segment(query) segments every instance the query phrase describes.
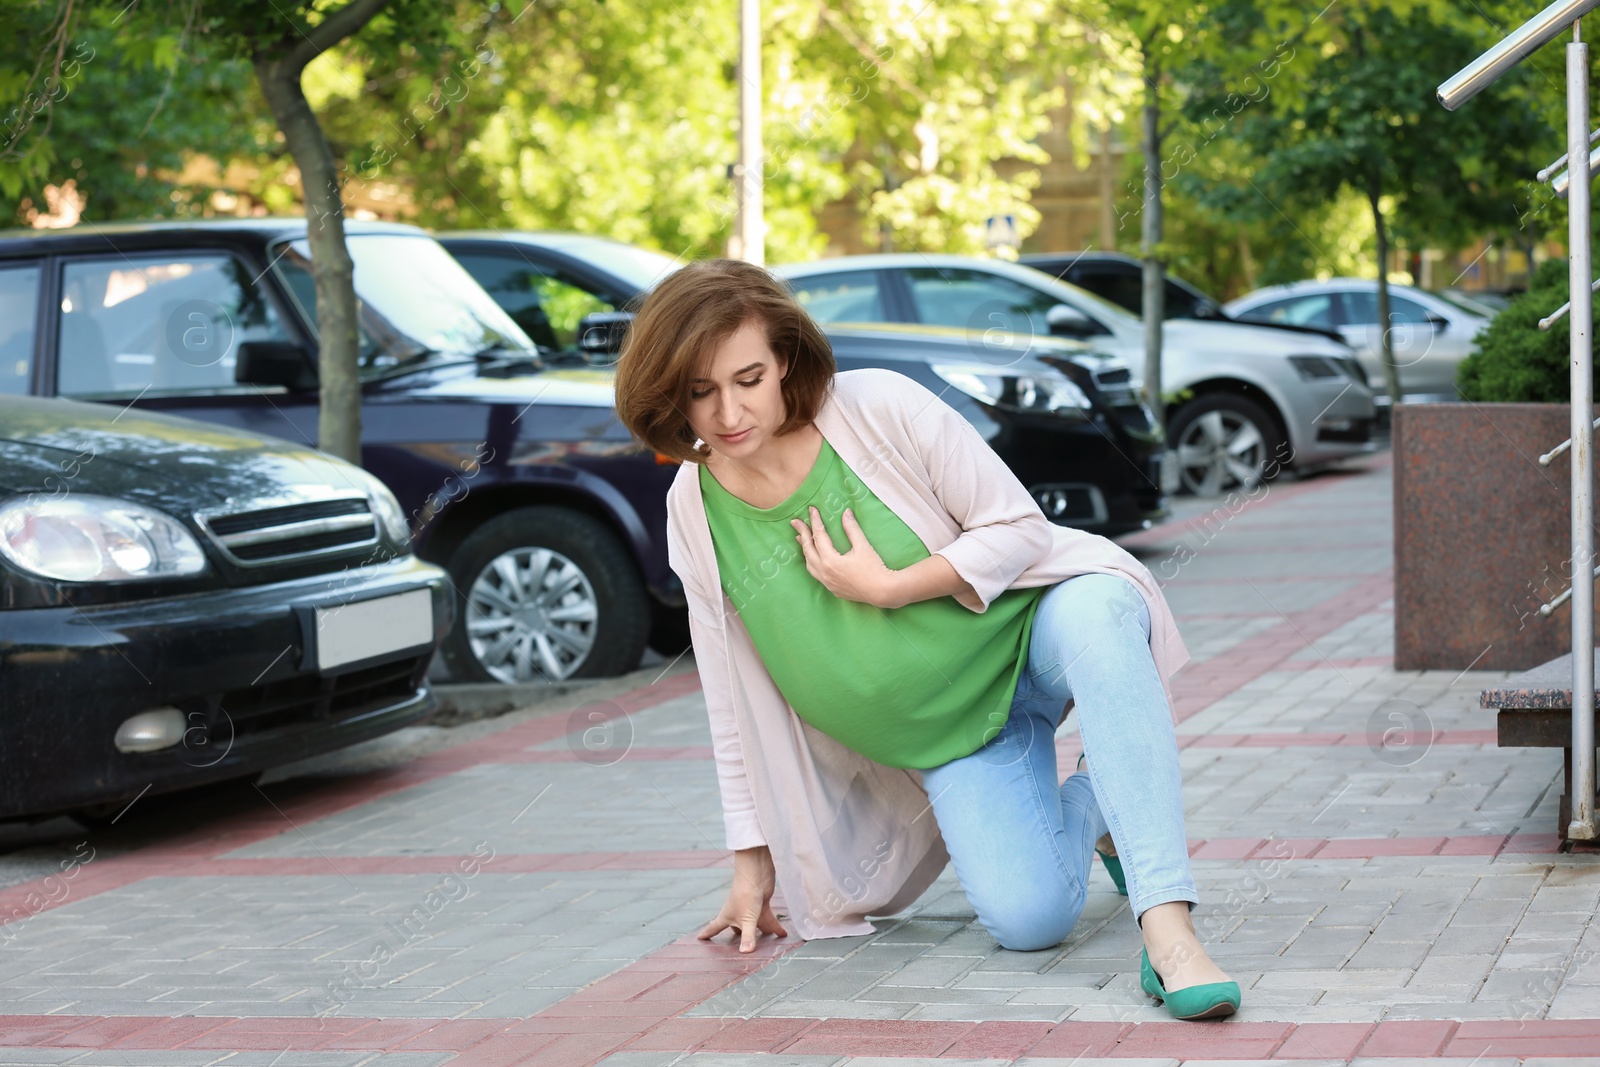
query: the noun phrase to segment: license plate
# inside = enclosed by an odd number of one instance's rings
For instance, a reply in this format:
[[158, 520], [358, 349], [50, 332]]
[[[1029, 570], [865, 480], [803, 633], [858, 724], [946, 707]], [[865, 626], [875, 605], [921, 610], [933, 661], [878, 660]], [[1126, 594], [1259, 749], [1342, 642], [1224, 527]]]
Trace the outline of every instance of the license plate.
[[418, 589], [410, 591], [346, 604], [315, 608], [313, 614], [317, 669], [323, 671], [430, 644], [433, 639], [433, 616], [430, 590]]
[[1174, 494], [1178, 491], [1180, 484], [1180, 474], [1177, 452], [1169, 450], [1162, 453], [1160, 457], [1159, 474], [1160, 489], [1163, 494]]

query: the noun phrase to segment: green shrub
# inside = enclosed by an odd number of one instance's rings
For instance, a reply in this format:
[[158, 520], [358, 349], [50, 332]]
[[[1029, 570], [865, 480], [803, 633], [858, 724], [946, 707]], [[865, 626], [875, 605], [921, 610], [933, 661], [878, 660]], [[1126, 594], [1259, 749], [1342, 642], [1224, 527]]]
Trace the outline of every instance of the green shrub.
[[[1465, 399], [1476, 402], [1570, 402], [1570, 316], [1565, 315], [1547, 331], [1539, 330], [1538, 322], [1566, 302], [1568, 295], [1568, 262], [1564, 259], [1552, 259], [1538, 265], [1527, 292], [1517, 297], [1478, 337], [1475, 349], [1458, 368], [1458, 388]], [[1600, 298], [1592, 298], [1596, 320], [1600, 322]], [[1591, 335], [1591, 352], [1597, 350]]]

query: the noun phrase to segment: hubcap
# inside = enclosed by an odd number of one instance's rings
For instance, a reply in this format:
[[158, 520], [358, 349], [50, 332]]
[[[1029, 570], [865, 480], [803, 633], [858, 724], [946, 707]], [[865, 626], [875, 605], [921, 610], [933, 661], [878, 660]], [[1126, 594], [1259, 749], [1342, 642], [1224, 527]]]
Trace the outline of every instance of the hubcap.
[[507, 551], [490, 562], [473, 582], [468, 595], [466, 631], [473, 655], [490, 675], [506, 684], [569, 678], [583, 665], [594, 646], [599, 611], [596, 595], [587, 577], [568, 557], [547, 548], [526, 547]]
[[1185, 487], [1198, 496], [1215, 496], [1232, 487], [1252, 488], [1260, 481], [1267, 459], [1265, 438], [1253, 421], [1235, 411], [1215, 410], [1203, 414], [1186, 427], [1178, 443], [1178, 454], [1182, 479]]

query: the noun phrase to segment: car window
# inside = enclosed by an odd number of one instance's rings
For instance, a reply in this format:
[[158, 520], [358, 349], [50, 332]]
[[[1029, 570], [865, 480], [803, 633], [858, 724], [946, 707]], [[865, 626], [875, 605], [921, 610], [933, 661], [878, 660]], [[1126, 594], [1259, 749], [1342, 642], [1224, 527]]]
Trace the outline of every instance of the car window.
[[1042, 291], [1009, 279], [974, 270], [955, 268], [909, 268], [904, 271], [908, 281], [919, 322], [927, 324], [980, 330], [997, 329], [1018, 333], [1050, 334], [1045, 313], [1062, 301]]
[[789, 283], [802, 307], [819, 323], [873, 323], [886, 321], [880, 290], [879, 276], [877, 271], [852, 271], [790, 279]]
[[456, 253], [456, 259], [530, 337], [541, 346], [563, 351], [576, 350], [579, 321], [589, 313], [617, 311], [617, 304], [562, 270], [531, 263], [520, 255], [493, 253]]
[[35, 265], [0, 268], [0, 394], [27, 395], [30, 391], [36, 330], [40, 269]]
[[1242, 312], [1240, 317], [1245, 320], [1262, 321], [1277, 324], [1330, 328], [1335, 326], [1332, 294], [1320, 293], [1271, 301]]
[[[1120, 306], [1137, 315], [1142, 315], [1142, 279], [1139, 274], [1123, 270], [1106, 270], [1094, 267], [1083, 267], [1068, 276], [1067, 280]], [[1171, 290], [1169, 285], [1168, 293], [1170, 300]]]
[[233, 257], [222, 253], [69, 262], [63, 266], [57, 369], [57, 393], [68, 396], [138, 393], [145, 390], [206, 392], [233, 387], [237, 347], [244, 341], [289, 340], [278, 316], [262, 294], [250, 269]]
[[[1376, 325], [1379, 321], [1376, 291], [1344, 292], [1345, 313], [1347, 322], [1353, 325]], [[1390, 293], [1390, 320], [1392, 324], [1422, 324], [1428, 321], [1429, 313], [1423, 306], [1415, 301], [1400, 295]]]

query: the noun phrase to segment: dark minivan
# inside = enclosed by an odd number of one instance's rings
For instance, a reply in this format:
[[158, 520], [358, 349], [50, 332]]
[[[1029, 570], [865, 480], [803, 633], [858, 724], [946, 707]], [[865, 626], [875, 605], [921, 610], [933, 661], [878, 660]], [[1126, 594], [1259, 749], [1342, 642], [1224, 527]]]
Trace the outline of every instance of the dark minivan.
[[60, 400], [0, 396], [0, 818], [67, 810], [108, 815], [147, 792], [158, 793], [245, 775], [361, 741], [420, 720], [434, 707], [425, 679], [428, 666], [453, 617], [445, 573], [411, 555], [405, 516], [383, 483], [355, 466], [282, 441], [163, 415]]
[[[363, 465], [393, 490], [404, 512], [417, 556], [446, 567], [458, 598], [458, 623], [444, 643], [442, 655], [455, 680], [507, 683], [615, 674], [635, 668], [653, 631], [665, 645], [681, 633], [682, 587], [667, 566], [664, 541], [666, 490], [675, 470], [631, 439], [614, 415], [609, 373], [581, 368], [546, 368], [531, 340], [428, 234], [411, 226], [350, 221], [347, 237], [360, 301]], [[253, 219], [181, 223], [131, 223], [0, 234], [0, 393], [68, 397], [197, 418], [310, 446], [317, 436], [316, 309], [303, 220]]]

